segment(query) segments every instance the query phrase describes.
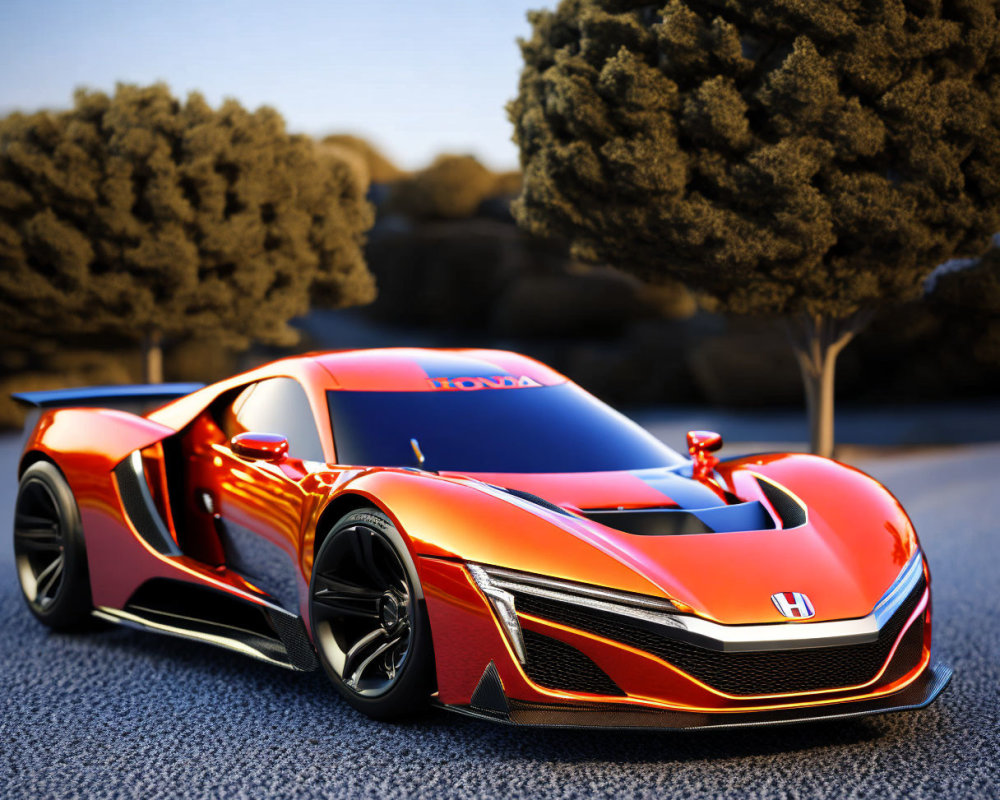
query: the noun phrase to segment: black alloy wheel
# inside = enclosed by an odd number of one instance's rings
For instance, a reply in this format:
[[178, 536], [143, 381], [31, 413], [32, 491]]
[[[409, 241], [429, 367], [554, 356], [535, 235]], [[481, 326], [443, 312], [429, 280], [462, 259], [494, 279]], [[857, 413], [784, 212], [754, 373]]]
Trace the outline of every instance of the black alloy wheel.
[[22, 592], [31, 612], [42, 622], [50, 627], [63, 629], [77, 627], [89, 620], [92, 607], [80, 514], [71, 490], [59, 469], [51, 462], [41, 461], [30, 466], [22, 476], [15, 505], [14, 532], [14, 551], [16, 568]]
[[377, 719], [390, 719], [408, 715], [426, 708], [429, 696], [432, 659], [430, 633], [415, 568], [400, 534], [386, 516], [373, 509], [352, 512], [339, 521], [324, 539], [315, 558], [310, 589], [310, 616], [314, 639], [322, 665], [341, 695], [355, 708]]

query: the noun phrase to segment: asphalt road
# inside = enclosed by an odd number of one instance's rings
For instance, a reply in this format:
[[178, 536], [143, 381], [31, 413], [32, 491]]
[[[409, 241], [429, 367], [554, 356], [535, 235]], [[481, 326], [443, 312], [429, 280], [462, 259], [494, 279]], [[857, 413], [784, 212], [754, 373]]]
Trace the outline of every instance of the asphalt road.
[[[440, 712], [401, 726], [369, 722], [342, 703], [319, 673], [295, 674], [202, 645], [119, 629], [84, 635], [52, 635], [30, 617], [17, 589], [9, 537], [0, 548], [0, 609], [5, 629], [0, 641], [0, 798], [99, 797], [521, 797], [934, 797], [1000, 798], [1000, 444], [966, 446], [870, 459], [860, 464], [895, 491], [913, 516], [934, 570], [937, 654], [955, 665], [955, 679], [935, 705], [917, 713], [796, 727], [687, 733], [513, 730]], [[15, 439], [0, 439], [0, 519], [9, 531], [14, 491]]]

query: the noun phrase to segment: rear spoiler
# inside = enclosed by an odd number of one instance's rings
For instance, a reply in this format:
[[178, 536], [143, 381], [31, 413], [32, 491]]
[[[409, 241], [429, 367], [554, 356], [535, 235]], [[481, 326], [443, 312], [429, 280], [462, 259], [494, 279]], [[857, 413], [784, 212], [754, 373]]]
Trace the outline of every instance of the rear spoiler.
[[16, 393], [11, 395], [12, 399], [25, 406], [43, 409], [49, 408], [91, 406], [113, 408], [141, 403], [165, 402], [177, 399], [204, 387], [203, 383], [164, 383], [162, 384], [103, 386], [94, 386], [69, 389]]

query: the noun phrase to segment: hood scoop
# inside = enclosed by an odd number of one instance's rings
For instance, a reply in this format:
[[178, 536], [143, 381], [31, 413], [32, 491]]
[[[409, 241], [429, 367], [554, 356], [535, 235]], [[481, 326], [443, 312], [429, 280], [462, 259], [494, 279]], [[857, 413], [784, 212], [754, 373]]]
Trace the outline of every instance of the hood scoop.
[[596, 509], [581, 512], [589, 519], [611, 528], [630, 534], [644, 536], [668, 536], [766, 530], [776, 528], [771, 516], [759, 501], [751, 501], [737, 504], [699, 509], [657, 508], [618, 510]]
[[776, 483], [757, 475], [756, 480], [763, 493], [780, 519], [784, 529], [796, 528], [807, 523], [807, 514], [805, 506]]

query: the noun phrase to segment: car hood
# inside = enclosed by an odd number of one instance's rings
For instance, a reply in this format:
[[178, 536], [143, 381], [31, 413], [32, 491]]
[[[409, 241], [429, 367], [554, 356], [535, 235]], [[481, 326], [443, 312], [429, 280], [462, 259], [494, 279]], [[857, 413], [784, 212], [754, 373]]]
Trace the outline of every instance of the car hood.
[[[870, 613], [918, 547], [913, 527], [896, 500], [874, 480], [841, 464], [809, 456], [760, 457], [720, 465], [718, 486], [694, 481], [677, 469], [562, 475], [475, 475], [409, 476], [415, 487], [401, 490], [384, 485], [377, 490], [412, 539], [418, 555], [453, 558], [671, 599], [702, 617], [731, 625], [788, 622], [777, 610], [770, 596], [780, 592], [805, 592], [815, 609], [814, 621], [862, 617]], [[697, 509], [724, 507], [736, 503], [761, 503], [775, 527], [677, 535], [636, 535], [580, 514], [577, 510], [662, 507]], [[761, 487], [770, 482], [806, 508], [805, 520], [793, 527], [783, 527]]]

